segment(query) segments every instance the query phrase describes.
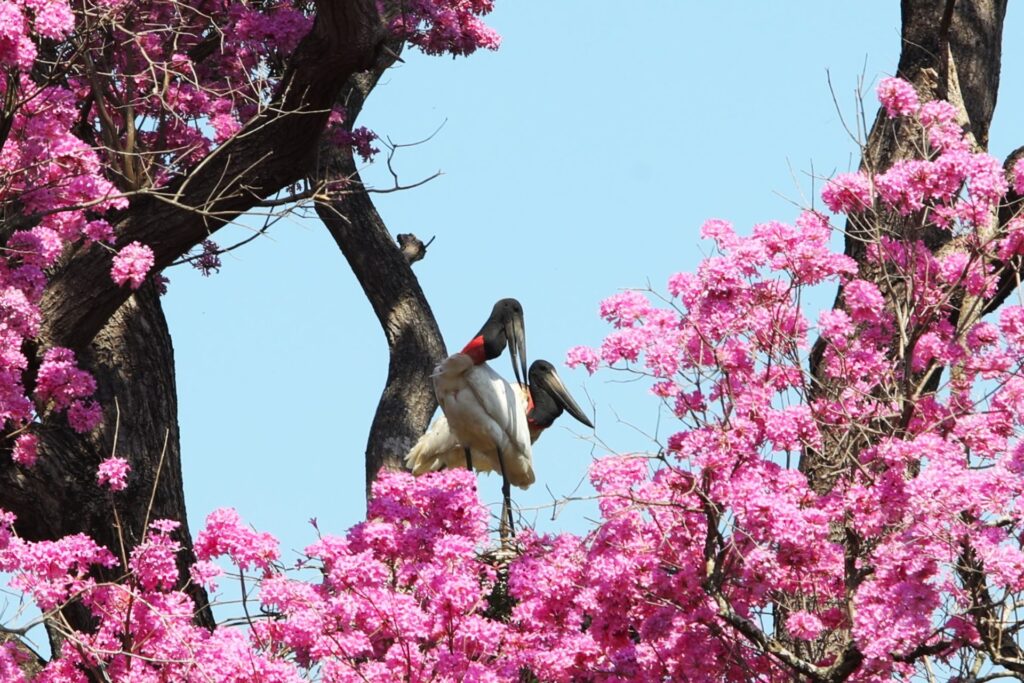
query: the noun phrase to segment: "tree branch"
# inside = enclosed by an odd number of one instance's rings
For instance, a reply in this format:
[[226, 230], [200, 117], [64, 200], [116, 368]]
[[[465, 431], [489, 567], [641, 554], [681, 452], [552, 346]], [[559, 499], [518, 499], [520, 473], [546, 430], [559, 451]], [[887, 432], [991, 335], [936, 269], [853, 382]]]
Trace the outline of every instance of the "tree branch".
[[[372, 67], [387, 33], [373, 0], [319, 0], [313, 28], [293, 53], [271, 105], [247, 123], [243, 130], [205, 158], [189, 173], [159, 191], [140, 196], [114, 221], [118, 248], [137, 240], [153, 248], [157, 270], [172, 263], [212, 233], [263, 199], [301, 178], [309, 168], [331, 108], [344, 83], [354, 74]], [[84, 348], [131, 293], [110, 281], [111, 253], [99, 245], [78, 248], [53, 276], [42, 301], [45, 322], [40, 337], [45, 344]]]
[[[318, 202], [316, 210], [351, 266], [378, 318], [388, 343], [390, 356], [387, 380], [371, 427], [366, 449], [366, 492], [382, 468], [399, 469], [404, 467], [404, 456], [426, 428], [437, 405], [430, 376], [433, 368], [446, 354], [444, 342], [428, 302], [411, 267], [412, 262], [391, 235], [374, 206], [357, 170], [351, 148], [335, 149], [324, 143], [321, 148], [316, 180], [331, 186], [343, 183], [344, 191], [329, 201]], [[351, 130], [367, 96], [380, 77], [397, 57], [402, 43], [392, 43], [371, 72], [352, 77], [344, 89], [340, 101], [347, 110], [345, 125]]]

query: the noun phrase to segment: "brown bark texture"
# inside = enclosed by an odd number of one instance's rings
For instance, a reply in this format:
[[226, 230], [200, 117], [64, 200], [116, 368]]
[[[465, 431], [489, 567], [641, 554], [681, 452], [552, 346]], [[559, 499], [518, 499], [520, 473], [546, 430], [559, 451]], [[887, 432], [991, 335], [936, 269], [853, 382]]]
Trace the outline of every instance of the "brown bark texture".
[[[365, 455], [367, 494], [381, 469], [403, 469], [405, 455], [426, 428], [437, 406], [430, 375], [433, 368], [446, 354], [444, 341], [425, 295], [412, 269], [415, 261], [403, 247], [411, 244], [410, 238], [396, 241], [376, 210], [358, 172], [351, 148], [339, 149], [323, 143], [315, 172], [316, 180], [337, 188], [330, 200], [318, 203], [316, 211], [348, 261], [381, 325], [389, 348], [389, 364], [386, 382], [369, 433]], [[402, 44], [394, 42], [371, 71], [351, 77], [339, 97], [348, 114], [345, 125], [351, 130], [366, 98], [382, 74], [394, 61]], [[426, 248], [422, 248], [417, 254], [421, 259]]]

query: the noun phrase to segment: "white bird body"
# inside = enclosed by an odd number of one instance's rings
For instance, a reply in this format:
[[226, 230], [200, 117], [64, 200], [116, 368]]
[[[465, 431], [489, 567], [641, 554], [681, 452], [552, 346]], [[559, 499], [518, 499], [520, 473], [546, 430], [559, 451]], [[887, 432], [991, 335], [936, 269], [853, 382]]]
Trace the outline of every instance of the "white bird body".
[[[465, 450], [450, 428], [446, 417], [443, 413], [433, 422], [428, 430], [418, 441], [406, 457], [406, 465], [415, 476], [447, 468], [454, 469], [466, 467]], [[531, 458], [524, 464], [519, 462], [515, 468], [512, 463], [508, 463], [510, 483], [524, 489], [536, 481]], [[471, 449], [472, 468], [479, 472], [501, 472], [495, 453]], [[524, 390], [521, 385], [516, 385], [517, 414], [527, 415], [527, 401]], [[535, 434], [530, 430], [531, 443], [536, 440]]]
[[527, 418], [528, 402], [525, 393], [518, 385], [514, 387], [502, 378], [485, 363], [477, 364], [467, 353], [456, 353], [441, 362], [432, 374], [436, 395], [444, 414], [437, 419], [405, 458], [414, 475], [447, 467], [465, 466], [465, 447], [470, 449], [473, 468], [478, 471], [501, 471], [497, 450], [500, 449], [508, 483], [524, 489], [535, 482], [535, 475], [532, 467], [531, 436]]

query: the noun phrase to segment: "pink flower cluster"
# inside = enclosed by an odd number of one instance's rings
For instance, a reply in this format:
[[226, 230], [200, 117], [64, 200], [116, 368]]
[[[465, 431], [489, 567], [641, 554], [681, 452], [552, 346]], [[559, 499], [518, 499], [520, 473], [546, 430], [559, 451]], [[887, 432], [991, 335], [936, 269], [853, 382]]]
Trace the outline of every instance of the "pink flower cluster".
[[102, 419], [101, 408], [93, 401], [89, 400], [96, 387], [95, 381], [89, 373], [77, 367], [75, 355], [70, 349], [55, 347], [45, 353], [37, 375], [35, 393], [37, 400], [49, 406], [57, 412], [65, 412], [69, 423], [77, 432], [86, 433], [95, 428]]
[[[952, 229], [961, 224], [968, 229], [985, 225], [991, 220], [996, 207], [1009, 188], [1010, 182], [999, 161], [987, 154], [974, 152], [958, 118], [956, 108], [948, 102], [937, 100], [921, 103], [912, 84], [897, 78], [885, 78], [878, 86], [879, 99], [891, 118], [909, 118], [926, 132], [929, 147], [920, 158], [904, 159], [872, 179], [862, 172], [841, 174], [828, 181], [822, 193], [823, 200], [832, 212], [851, 214], [867, 211], [874, 206], [875, 192], [886, 208], [904, 215], [927, 211], [929, 221], [943, 228]], [[1019, 161], [1012, 174], [1014, 186], [1021, 185], [1018, 169], [1024, 167]], [[967, 197], [960, 196], [966, 187]]]
[[[833, 227], [822, 213], [806, 210], [792, 224], [767, 221], [741, 236], [727, 221], [710, 220], [700, 230], [715, 250], [693, 273], [678, 273], [668, 280], [669, 307], [638, 291], [619, 292], [601, 303], [600, 314], [613, 328], [599, 348], [574, 347], [568, 360], [593, 372], [603, 365], [638, 371], [678, 420], [659, 454], [602, 458], [590, 468], [602, 519], [586, 536], [520, 534], [514, 558], [499, 562], [488, 550], [487, 511], [477, 500], [473, 475], [459, 470], [414, 477], [386, 472], [376, 483], [367, 519], [341, 536], [325, 535], [308, 547], [298, 568], [284, 570], [275, 538], [249, 528], [232, 509], [215, 510], [195, 540], [196, 561], [183, 577], [178, 523], [160, 519], [121, 561], [122, 581], [98, 580], [120, 564], [111, 551], [82, 536], [30, 543], [13, 533], [14, 517], [0, 510], [0, 571], [44, 612], [72, 603], [95, 618], [95, 630], [72, 634], [33, 680], [43, 683], [79, 683], [96, 671], [110, 681], [381, 681], [402, 680], [545, 681], [793, 680], [800, 670], [825, 670], [837, 661], [817, 640], [829, 630], [850, 634], [851, 681], [881, 681], [914, 676], [925, 652], [953, 669], [959, 653], [973, 648], [1000, 657], [999, 638], [1022, 630], [1016, 614], [1024, 583], [1024, 307], [1007, 306], [994, 321], [967, 318], [964, 301], [996, 291], [1004, 259], [1024, 252], [1024, 226], [1018, 218], [995, 240], [987, 222], [1012, 185], [1020, 192], [1020, 164], [1008, 176], [993, 158], [971, 152], [949, 104], [920, 101], [910, 84], [886, 78], [878, 92], [891, 117], [915, 117], [930, 145], [925, 158], [904, 160], [873, 177], [860, 173], [836, 176], [822, 192], [828, 208], [869, 226], [879, 213], [914, 214], [928, 225], [958, 231], [958, 248], [938, 256], [914, 237], [881, 236], [867, 244], [862, 264], [832, 250]], [[17, 201], [42, 214], [37, 225], [14, 234], [0, 270], [0, 408], [8, 426], [25, 426], [34, 414], [20, 378], [28, 366], [21, 345], [38, 332], [43, 273], [74, 240], [108, 240], [101, 213], [119, 204], [93, 170], [99, 158], [69, 133], [75, 110], [72, 90], [49, 88], [17, 114], [0, 157], [0, 201]], [[163, 94], [186, 119], [216, 112], [215, 135], [227, 134], [252, 102], [180, 52], [169, 54], [158, 30], [132, 34], [124, 74], [147, 56], [174, 86]], [[394, 26], [424, 50], [463, 53], [493, 44], [477, 18], [491, 8], [486, 0], [411, 2]], [[262, 47], [290, 48], [309, 24], [290, 4], [258, 9], [229, 2], [207, 7], [239, 42], [210, 63], [235, 60], [249, 74]], [[33, 397], [39, 410], [65, 411], [72, 425], [95, 426], [94, 382], [66, 348], [47, 351], [35, 375]], [[246, 629], [197, 627], [186, 579], [210, 587], [222, 571], [219, 562], [259, 587]], [[67, 31], [58, 2], [0, 3], [0, 62], [22, 70], [33, 40]], [[182, 152], [154, 154], [153, 169], [167, 171], [194, 163], [212, 144], [201, 130], [170, 128], [166, 135]], [[114, 276], [137, 287], [154, 264], [143, 245], [128, 245], [114, 261]], [[816, 315], [820, 344], [809, 344], [808, 290], [823, 283], [841, 287], [837, 305]], [[127, 462], [113, 457], [101, 464], [96, 481], [114, 491], [126, 485]], [[200, 21], [194, 7], [144, 6], [169, 25]], [[25, 682], [18, 650], [0, 646], [0, 678]], [[37, 458], [37, 437], [29, 431], [18, 436], [12, 456], [25, 466]], [[823, 472], [798, 467], [816, 454], [832, 456]], [[103, 7], [131, 23], [127, 4], [108, 0]], [[220, 85], [213, 92], [193, 87], [193, 77]], [[816, 377], [805, 371], [813, 353]]]
[[[567, 362], [593, 370], [601, 363], [633, 370], [653, 378], [652, 393], [669, 404], [682, 423], [667, 441], [668, 463], [598, 462], [592, 474], [605, 521], [588, 539], [544, 539], [510, 568], [510, 589], [531, 611], [549, 619], [528, 667], [543, 679], [570, 680], [602, 670], [615, 680], [667, 680], [685, 676], [745, 680], [701, 658], [721, 651], [742, 652], [747, 674], [785, 680], [794, 674], [733, 624], [737, 619], [788, 611], [782, 624], [753, 626], [766, 638], [786, 636], [811, 643], [827, 630], [850, 630], [864, 680], [885, 680], [914, 672], [914, 649], [929, 648], [952, 666], [959, 648], [977, 647], [985, 598], [979, 606], [968, 597], [970, 577], [984, 571], [986, 584], [1001, 591], [995, 614], [1008, 614], [1024, 584], [1024, 524], [1018, 502], [1024, 495], [1024, 381], [1024, 314], [1017, 305], [1004, 308], [997, 321], [956, 326], [954, 313], [963, 295], [990, 297], [999, 283], [998, 260], [1023, 252], [1019, 225], [1011, 220], [1005, 237], [991, 238], [990, 219], [1024, 164], [1007, 174], [993, 157], [970, 152], [950, 104], [920, 101], [910, 84], [887, 79], [878, 92], [889, 115], [917, 117], [932, 146], [928, 160], [904, 160], [874, 177], [861, 173], [836, 176], [822, 192], [828, 208], [870, 224], [878, 211], [913, 214], [962, 236], [959, 249], [938, 256], [921, 242], [884, 237], [867, 245], [868, 272], [886, 272], [888, 287], [901, 287], [898, 312], [876, 282], [858, 277], [857, 264], [830, 249], [828, 220], [813, 211], [802, 214], [795, 224], [758, 224], [747, 238], [722, 221], [708, 221], [701, 232], [717, 249], [694, 273], [676, 274], [667, 285], [678, 306], [661, 309], [637, 293], [616, 294], [603, 302], [601, 312], [614, 328], [599, 349], [573, 348]], [[841, 285], [840, 307], [818, 313], [817, 391], [807, 374], [809, 326], [800, 307], [808, 286], [829, 281]], [[824, 492], [815, 491], [796, 464], [803, 456], [849, 447]], [[556, 568], [539, 583], [513, 581], [531, 551]], [[949, 376], [942, 391], [925, 390], [929, 376]], [[824, 440], [825, 433], [850, 439], [846, 446]], [[831, 662], [806, 659], [808, 665], [828, 666]], [[673, 669], [676, 656], [690, 668]], [[602, 597], [589, 597], [596, 584]]]
[[192, 262], [193, 267], [200, 271], [204, 277], [209, 277], [210, 275], [219, 271], [222, 265], [220, 257], [221, 250], [218, 244], [212, 240], [204, 240], [201, 245], [202, 251]]
[[138, 242], [134, 242], [122, 248], [114, 258], [111, 271], [111, 276], [114, 282], [121, 286], [128, 284], [134, 289], [138, 289], [143, 283], [154, 262], [154, 255], [151, 248]]
[[890, 118], [913, 115], [917, 112], [919, 105], [918, 97], [913, 85], [902, 79], [894, 77], [889, 77], [881, 80], [877, 89], [878, 99], [887, 112]]
[[500, 36], [480, 20], [480, 16], [487, 14], [493, 9], [493, 0], [411, 0], [401, 5], [401, 10], [392, 22], [391, 29], [399, 35], [428, 54], [439, 54], [468, 55], [480, 48], [495, 50], [500, 46]]
[[131, 469], [127, 460], [119, 457], [111, 457], [101, 462], [97, 471], [97, 481], [100, 486], [105, 486], [112, 491], [119, 491], [124, 490], [127, 486], [126, 478]]

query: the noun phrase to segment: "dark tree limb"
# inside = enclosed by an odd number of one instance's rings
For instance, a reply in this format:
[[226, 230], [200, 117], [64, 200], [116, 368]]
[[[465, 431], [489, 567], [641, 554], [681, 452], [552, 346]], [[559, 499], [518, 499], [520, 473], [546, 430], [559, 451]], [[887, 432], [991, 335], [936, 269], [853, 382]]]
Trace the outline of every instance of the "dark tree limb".
[[[992, 312], [1002, 305], [1009, 296], [1020, 285], [1020, 277], [1024, 262], [1019, 256], [1014, 258], [1008, 263], [997, 262], [993, 264], [999, 276], [999, 282], [996, 290], [993, 294], [985, 303], [983, 315]], [[999, 209], [998, 222], [1001, 229], [1005, 229], [1009, 222], [1020, 213], [1024, 202], [1024, 198], [1013, 189], [1012, 170], [1015, 163], [1024, 157], [1024, 147], [1019, 147], [1008, 156], [1004, 164], [1004, 170], [1010, 180], [1010, 190]]]
[[1019, 675], [1024, 675], [1024, 653], [1014, 634], [1004, 627], [1004, 619], [1000, 613], [999, 603], [993, 600], [987, 583], [984, 566], [974, 549], [968, 543], [962, 543], [956, 571], [971, 603], [967, 613], [971, 616], [982, 643], [993, 663]]
[[[310, 167], [331, 108], [349, 77], [374, 66], [387, 34], [374, 0], [319, 0], [313, 28], [293, 53], [275, 98], [265, 111], [248, 122], [242, 131], [202, 160], [190, 173], [160, 190], [138, 196], [114, 223], [118, 237], [117, 248], [138, 240], [154, 249], [156, 270], [162, 269], [261, 200], [302, 178]], [[131, 293], [110, 280], [111, 253], [107, 249], [94, 245], [78, 249], [52, 277], [42, 303], [45, 320], [40, 336], [44, 344], [66, 346], [77, 349], [85, 347]]]
[[[411, 267], [412, 262], [393, 238], [374, 206], [357, 170], [351, 149], [332, 148], [324, 144], [317, 168], [317, 179], [343, 188], [331, 200], [318, 203], [317, 212], [350, 264], [381, 324], [388, 344], [390, 356], [387, 380], [372, 423], [366, 449], [366, 493], [382, 468], [399, 469], [404, 467], [404, 456], [426, 428], [437, 406], [430, 375], [434, 367], [446, 354], [444, 342], [427, 300]], [[354, 76], [345, 87], [341, 101], [347, 109], [346, 124], [351, 130], [367, 96], [385, 70], [392, 64], [402, 46], [398, 42], [385, 51], [372, 71]]]

